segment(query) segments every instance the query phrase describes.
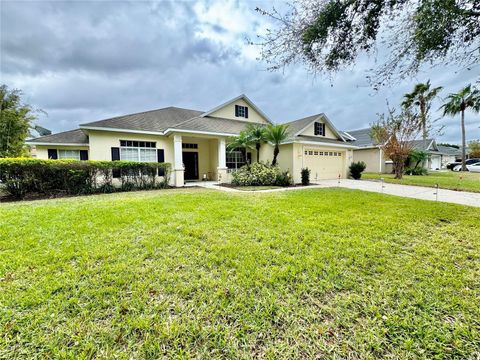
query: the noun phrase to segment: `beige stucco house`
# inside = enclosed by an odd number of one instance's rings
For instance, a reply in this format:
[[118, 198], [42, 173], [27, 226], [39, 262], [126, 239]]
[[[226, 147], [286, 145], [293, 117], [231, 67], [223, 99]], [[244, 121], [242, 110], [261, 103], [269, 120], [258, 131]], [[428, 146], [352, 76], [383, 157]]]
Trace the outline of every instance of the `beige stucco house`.
[[[227, 143], [245, 128], [248, 123], [266, 125], [273, 122], [246, 96], [241, 95], [208, 111], [202, 111], [171, 107], [81, 124], [79, 129], [32, 139], [28, 143], [35, 148], [36, 157], [44, 159], [54, 159], [71, 158], [81, 160], [122, 160], [172, 163], [172, 185], [182, 186], [188, 181], [214, 180], [228, 183], [231, 179], [231, 173], [245, 164], [256, 159], [255, 150], [241, 150], [227, 151]], [[290, 171], [295, 182], [300, 182], [301, 169], [307, 167], [311, 169], [311, 180], [345, 178], [348, 174], [348, 167], [353, 159], [352, 150], [356, 147], [347, 141], [324, 114], [319, 114], [289, 122], [289, 137], [280, 147], [278, 162], [281, 169]], [[267, 143], [260, 148], [260, 161], [271, 161], [273, 157], [273, 146]]]
[[[363, 161], [367, 166], [365, 172], [388, 173], [392, 173], [392, 161], [385, 157], [380, 145], [374, 141], [370, 134], [371, 128], [359, 129], [361, 130], [346, 131], [342, 132], [343, 137], [348, 140], [351, 144], [357, 146], [353, 153], [353, 162]], [[458, 157], [458, 151], [453, 151], [449, 148], [437, 145], [435, 139], [428, 139], [424, 140], [415, 140], [412, 147], [417, 150], [426, 152], [428, 155], [428, 160], [424, 166], [429, 170], [439, 170], [445, 168], [448, 163], [455, 161], [455, 157]]]

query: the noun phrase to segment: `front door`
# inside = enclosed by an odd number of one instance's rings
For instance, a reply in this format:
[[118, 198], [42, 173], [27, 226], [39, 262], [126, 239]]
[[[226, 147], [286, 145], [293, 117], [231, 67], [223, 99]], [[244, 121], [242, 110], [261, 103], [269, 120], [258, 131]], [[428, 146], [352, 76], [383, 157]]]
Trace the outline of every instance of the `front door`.
[[199, 175], [198, 166], [198, 153], [196, 152], [183, 152], [183, 163], [185, 167], [184, 179], [187, 180], [198, 180]]

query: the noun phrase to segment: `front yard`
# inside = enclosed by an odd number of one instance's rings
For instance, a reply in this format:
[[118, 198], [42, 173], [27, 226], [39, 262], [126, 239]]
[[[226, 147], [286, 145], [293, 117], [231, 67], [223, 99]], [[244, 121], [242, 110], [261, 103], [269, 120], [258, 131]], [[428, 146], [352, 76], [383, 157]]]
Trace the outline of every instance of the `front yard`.
[[379, 180], [383, 177], [385, 182], [392, 183], [396, 183], [406, 185], [410, 185], [434, 187], [438, 184], [439, 188], [475, 192], [480, 192], [480, 173], [460, 172], [447, 171], [437, 172], [432, 171], [428, 175], [422, 176], [414, 176], [404, 175], [401, 180], [394, 179], [394, 174], [366, 173], [362, 175], [362, 179], [369, 180]]
[[225, 193], [201, 189], [153, 191], [92, 196], [0, 205], [0, 358], [159, 358], [163, 357], [238, 358], [260, 357], [277, 358], [474, 358], [480, 354], [480, 254], [479, 209], [335, 188], [331, 189], [311, 189], [274, 193]]

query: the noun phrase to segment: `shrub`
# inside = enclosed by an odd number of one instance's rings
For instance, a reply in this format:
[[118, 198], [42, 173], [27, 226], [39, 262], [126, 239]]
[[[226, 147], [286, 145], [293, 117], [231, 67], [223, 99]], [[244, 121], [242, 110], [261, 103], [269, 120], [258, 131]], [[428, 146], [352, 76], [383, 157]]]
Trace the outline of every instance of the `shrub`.
[[429, 174], [428, 173], [428, 171], [426, 168], [422, 167], [416, 167], [412, 168], [408, 168], [405, 170], [405, 174], [408, 175], [416, 175], [420, 176]]
[[276, 177], [275, 181], [275, 185], [278, 186], [283, 186], [285, 187], [290, 186], [293, 184], [293, 180], [289, 172], [287, 171], [283, 171], [285, 172], [279, 172]]
[[[21, 158], [0, 159], [0, 179], [7, 193], [16, 198], [21, 199], [28, 194], [40, 194], [47, 195], [68, 194], [77, 195], [104, 192], [112, 192], [118, 190], [149, 189], [167, 187], [169, 180], [169, 163], [143, 163], [120, 161], [87, 161], [65, 160], [46, 160]], [[119, 186], [116, 186], [112, 176], [115, 171], [119, 176]], [[164, 175], [160, 180], [156, 175], [160, 170], [164, 171]]]
[[301, 171], [301, 181], [302, 185], [309, 185], [310, 183], [310, 176], [311, 170], [307, 168], [302, 168]]
[[349, 167], [350, 176], [354, 179], [357, 180], [361, 178], [362, 173], [366, 168], [366, 163], [362, 161], [358, 161], [360, 162], [352, 162], [350, 166]]
[[274, 166], [260, 162], [257, 162], [252, 164], [247, 164], [236, 171], [232, 173], [232, 184], [239, 186], [269, 186], [273, 185], [284, 186], [290, 186], [292, 181], [288, 172], [281, 172], [277, 166]]

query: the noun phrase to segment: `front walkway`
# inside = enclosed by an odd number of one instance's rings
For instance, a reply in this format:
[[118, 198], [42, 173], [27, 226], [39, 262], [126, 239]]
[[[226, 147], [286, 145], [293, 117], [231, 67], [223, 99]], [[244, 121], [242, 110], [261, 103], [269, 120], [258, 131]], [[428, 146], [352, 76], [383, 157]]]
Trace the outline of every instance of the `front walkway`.
[[276, 189], [248, 191], [219, 186], [217, 182], [212, 181], [187, 183], [186, 186], [197, 186], [229, 192], [252, 193], [257, 193], [302, 190], [315, 188], [340, 187], [386, 194], [403, 197], [434, 201], [438, 201], [471, 206], [480, 207], [480, 193], [476, 193], [461, 191], [456, 191], [443, 189], [439, 189], [437, 194], [435, 188], [384, 183], [374, 181], [341, 179], [340, 182], [337, 180], [319, 180], [316, 185], [311, 185], [307, 187], [295, 187]]

